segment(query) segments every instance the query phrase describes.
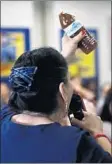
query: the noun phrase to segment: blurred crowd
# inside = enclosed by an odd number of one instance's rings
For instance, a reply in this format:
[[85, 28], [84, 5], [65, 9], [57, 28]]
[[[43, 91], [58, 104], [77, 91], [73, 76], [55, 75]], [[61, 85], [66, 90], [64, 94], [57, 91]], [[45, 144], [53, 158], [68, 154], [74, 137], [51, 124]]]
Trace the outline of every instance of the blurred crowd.
[[[85, 104], [88, 101], [92, 102], [93, 106], [90, 107], [90, 112], [93, 112], [98, 114], [101, 118], [103, 122], [104, 133], [112, 140], [111, 130], [112, 118], [112, 91], [111, 84], [107, 83], [103, 85], [100, 89], [100, 92], [98, 98], [96, 98], [96, 91], [93, 89], [96, 87], [88, 87], [90, 86], [94, 86], [91, 84], [85, 88], [82, 84], [81, 78], [78, 76], [76, 76], [71, 78], [71, 82], [73, 87], [74, 92], [76, 92], [80, 94], [83, 98]], [[6, 105], [7, 105], [9, 97], [11, 91], [9, 87], [6, 83], [2, 82], [1, 83], [1, 108]]]

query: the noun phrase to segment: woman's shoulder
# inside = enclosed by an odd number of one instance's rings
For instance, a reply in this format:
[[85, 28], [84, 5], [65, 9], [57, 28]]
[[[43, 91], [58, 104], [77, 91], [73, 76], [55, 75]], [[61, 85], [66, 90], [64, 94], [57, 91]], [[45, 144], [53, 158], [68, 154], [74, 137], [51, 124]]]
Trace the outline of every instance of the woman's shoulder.
[[75, 125], [73, 126], [61, 126], [62, 130], [67, 132], [70, 133], [82, 133], [83, 134], [87, 133], [90, 134], [88, 132], [80, 128], [79, 126]]
[[88, 132], [84, 130], [77, 126], [60, 126], [59, 130], [60, 136], [62, 133], [62, 137], [63, 136], [67, 139], [71, 140], [72, 141], [80, 141], [83, 136], [86, 135], [88, 136], [90, 134]]

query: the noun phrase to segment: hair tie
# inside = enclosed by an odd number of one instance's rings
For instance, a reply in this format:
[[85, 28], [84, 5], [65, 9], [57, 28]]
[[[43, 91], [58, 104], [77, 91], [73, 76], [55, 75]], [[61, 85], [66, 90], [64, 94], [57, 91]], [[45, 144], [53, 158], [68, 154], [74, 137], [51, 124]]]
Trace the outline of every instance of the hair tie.
[[36, 72], [38, 68], [34, 66], [30, 67], [25, 67], [13, 68], [11, 71], [11, 73], [9, 77], [9, 81], [11, 85], [11, 87], [12, 87], [14, 91], [19, 92], [30, 91], [30, 89], [32, 85], [32, 83], [34, 79], [33, 79]]

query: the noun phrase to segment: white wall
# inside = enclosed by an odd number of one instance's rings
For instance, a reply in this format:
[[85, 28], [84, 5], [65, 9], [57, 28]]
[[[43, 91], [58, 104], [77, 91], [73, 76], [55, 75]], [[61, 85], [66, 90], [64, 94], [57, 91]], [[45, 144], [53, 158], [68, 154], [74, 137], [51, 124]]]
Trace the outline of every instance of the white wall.
[[[107, 1], [55, 1], [51, 3], [50, 1], [46, 3], [47, 8], [46, 12], [47, 20], [46, 26], [47, 26], [46, 30], [47, 36], [47, 44], [57, 48], [57, 49], [61, 48], [59, 46], [59, 22], [58, 15], [61, 11], [68, 12], [76, 16], [77, 19], [80, 19], [87, 28], [96, 28], [98, 31], [98, 36], [99, 56], [99, 62], [100, 84], [102, 84], [105, 82], [111, 81], [110, 59], [110, 48], [111, 36], [110, 38], [111, 30], [110, 26], [111, 10], [111, 2]], [[49, 18], [52, 23], [49, 23]]]
[[76, 15], [76, 18], [81, 20], [87, 28], [91, 27], [92, 28], [96, 28], [98, 31], [99, 40], [98, 38], [99, 49], [99, 60], [100, 84], [102, 84], [107, 81], [111, 81], [110, 73], [111, 71], [109, 66], [110, 54], [110, 45], [111, 39], [109, 40], [110, 35], [111, 31], [109, 31], [111, 25], [108, 23], [110, 23], [111, 13], [111, 2], [107, 1], [53, 1], [47, 1], [44, 7], [39, 1], [35, 2], [31, 1], [2, 1], [1, 4], [1, 26], [4, 27], [28, 27], [31, 31], [31, 49], [37, 47], [44, 45], [47, 45], [52, 46], [60, 50], [59, 39], [59, 30], [60, 26], [59, 23], [58, 14], [62, 11], [66, 11], [75, 15]]
[[[33, 1], [1, 1], [1, 26], [4, 27], [19, 27], [28, 28], [30, 29], [31, 37], [31, 49], [42, 45], [41, 31], [41, 27], [40, 23], [38, 23], [38, 27], [35, 26], [35, 21], [40, 22], [40, 12], [39, 5], [35, 13]], [[36, 13], [36, 18], [35, 16]]]

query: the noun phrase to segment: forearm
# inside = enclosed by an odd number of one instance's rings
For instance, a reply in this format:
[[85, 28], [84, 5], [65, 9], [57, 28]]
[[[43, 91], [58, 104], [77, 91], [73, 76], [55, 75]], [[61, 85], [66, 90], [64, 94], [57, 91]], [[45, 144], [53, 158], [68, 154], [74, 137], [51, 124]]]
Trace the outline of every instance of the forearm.
[[74, 51], [74, 53], [70, 53], [63, 51], [61, 51], [61, 53], [66, 60], [68, 64], [71, 58], [75, 53]]
[[112, 155], [112, 145], [107, 138], [103, 137], [99, 137], [101, 138], [96, 138], [97, 143], [106, 151]]

